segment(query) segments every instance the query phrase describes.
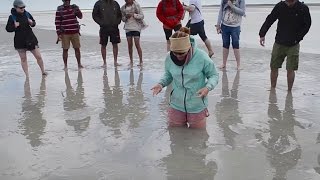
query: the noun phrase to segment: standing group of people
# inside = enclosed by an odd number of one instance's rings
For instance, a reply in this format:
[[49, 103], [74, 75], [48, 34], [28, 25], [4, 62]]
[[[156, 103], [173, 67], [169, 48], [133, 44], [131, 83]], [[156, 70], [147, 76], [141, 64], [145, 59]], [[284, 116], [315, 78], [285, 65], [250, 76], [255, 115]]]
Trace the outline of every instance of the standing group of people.
[[[188, 126], [194, 128], [205, 128], [208, 114], [207, 108], [208, 102], [207, 95], [209, 91], [213, 90], [218, 83], [219, 77], [215, 66], [211, 58], [214, 53], [210, 42], [206, 35], [201, 7], [201, 0], [190, 0], [189, 5], [184, 5], [178, 0], [160, 0], [156, 12], [157, 17], [163, 24], [163, 28], [167, 42], [168, 54], [165, 61], [165, 73], [162, 79], [152, 89], [154, 95], [158, 94], [162, 89], [172, 83], [174, 88], [170, 95], [169, 126]], [[311, 19], [309, 8], [303, 3], [298, 0], [286, 0], [278, 3], [264, 22], [259, 33], [260, 37], [260, 44], [264, 46], [266, 33], [274, 22], [278, 19], [278, 26], [270, 64], [271, 70], [271, 87], [275, 89], [278, 75], [278, 70], [287, 58], [287, 67], [288, 91], [291, 91], [299, 60], [299, 43], [310, 29]], [[106, 66], [106, 47], [109, 41], [113, 44], [114, 65], [118, 67], [118, 45], [121, 40], [118, 26], [123, 20], [127, 39], [130, 63], [133, 64], [133, 41], [136, 47], [140, 59], [139, 66], [143, 63], [140, 39], [141, 30], [147, 26], [144, 20], [144, 15], [140, 6], [135, 0], [125, 0], [125, 4], [121, 7], [115, 0], [99, 0], [95, 3], [92, 15], [93, 19], [100, 27], [100, 41], [103, 66]], [[14, 45], [20, 56], [23, 69], [28, 77], [28, 69], [26, 55], [26, 51], [31, 51], [37, 59], [43, 75], [47, 74], [44, 70], [43, 62], [38, 47], [38, 41], [31, 29], [36, 23], [32, 16], [25, 9], [25, 4], [20, 0], [14, 0], [13, 7], [6, 28], [8, 32], [15, 32]], [[237, 69], [240, 69], [240, 58], [239, 43], [242, 17], [245, 16], [245, 0], [221, 0], [220, 10], [216, 27], [217, 33], [222, 33], [223, 47], [223, 62], [220, 68], [225, 69], [231, 43], [237, 63]], [[78, 6], [70, 4], [70, 0], [62, 0], [64, 4], [57, 8], [55, 23], [59, 42], [61, 40], [62, 44], [64, 65], [67, 69], [68, 50], [71, 42], [75, 51], [78, 67], [82, 69], [80, 49], [80, 26], [77, 19], [83, 16]], [[197, 35], [198, 33], [207, 48], [209, 53], [197, 48], [194, 38], [189, 35]], [[188, 28], [183, 27], [182, 22], [185, 11], [189, 12]]]

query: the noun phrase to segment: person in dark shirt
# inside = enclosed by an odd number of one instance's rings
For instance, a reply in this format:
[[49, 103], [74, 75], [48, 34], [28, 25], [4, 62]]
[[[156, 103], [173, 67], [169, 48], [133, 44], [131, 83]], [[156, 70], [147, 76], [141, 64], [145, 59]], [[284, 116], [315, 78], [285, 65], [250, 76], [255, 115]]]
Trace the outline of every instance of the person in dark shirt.
[[271, 70], [271, 88], [275, 88], [277, 83], [278, 69], [281, 68], [285, 58], [287, 58], [286, 67], [287, 71], [287, 75], [288, 91], [291, 91], [294, 82], [295, 76], [295, 70], [298, 70], [299, 54], [300, 46], [300, 42], [308, 32], [311, 26], [311, 18], [308, 6], [298, 0], [286, 0], [280, 2], [274, 7], [272, 11], [268, 16], [262, 26], [259, 33], [260, 39], [260, 43], [263, 47], [265, 44], [265, 36], [267, 32], [274, 22], [278, 20], [276, 37], [275, 38], [275, 42], [273, 46], [272, 55], [270, 64]]
[[15, 0], [13, 3], [13, 7], [11, 10], [11, 14], [8, 19], [6, 27], [6, 31], [11, 33], [13, 32], [15, 33], [14, 38], [14, 46], [18, 53], [20, 57], [21, 61], [21, 66], [27, 78], [29, 75], [27, 57], [27, 51], [30, 51], [37, 60], [37, 64], [38, 64], [41, 70], [42, 75], [44, 76], [48, 75], [44, 68], [44, 63], [39, 49], [37, 37], [35, 35], [32, 30], [32, 27], [35, 27], [36, 22], [31, 14], [25, 10], [26, 6], [22, 0]]
[[118, 27], [121, 22], [122, 18], [122, 14], [121, 11], [120, 6], [117, 1], [113, 0], [98, 0], [95, 4], [93, 9], [92, 16], [93, 20], [100, 26], [99, 37], [100, 35], [101, 52], [103, 60], [103, 67], [106, 67], [106, 49], [109, 39], [112, 44], [113, 48], [114, 63], [115, 67], [121, 65], [117, 62], [118, 56], [118, 44], [121, 42], [119, 29]]

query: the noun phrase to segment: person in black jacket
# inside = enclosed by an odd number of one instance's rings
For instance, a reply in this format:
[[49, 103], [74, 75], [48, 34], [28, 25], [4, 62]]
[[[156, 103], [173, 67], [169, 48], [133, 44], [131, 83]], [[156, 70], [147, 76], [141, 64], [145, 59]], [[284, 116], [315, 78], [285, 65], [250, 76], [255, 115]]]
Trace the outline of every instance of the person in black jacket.
[[47, 75], [47, 74], [44, 69], [44, 65], [39, 49], [38, 45], [38, 41], [36, 37], [33, 32], [31, 27], [35, 27], [36, 23], [34, 19], [30, 13], [25, 10], [25, 5], [22, 0], [15, 0], [13, 4], [14, 8], [11, 9], [11, 15], [9, 16], [8, 21], [6, 27], [6, 31], [9, 32], [15, 32], [14, 41], [14, 46], [15, 48], [18, 52], [21, 60], [21, 64], [26, 76], [29, 77], [26, 51], [31, 51], [31, 52], [37, 60], [37, 62], [41, 70], [43, 76]]
[[114, 0], [98, 0], [95, 4], [93, 9], [92, 16], [93, 20], [100, 26], [100, 32], [99, 30], [101, 48], [101, 52], [103, 60], [103, 67], [106, 67], [106, 47], [108, 43], [108, 39], [110, 38], [110, 42], [112, 43], [113, 47], [114, 65], [116, 66], [121, 65], [117, 63], [118, 53], [118, 43], [120, 43], [121, 42], [119, 29], [118, 27], [121, 22], [122, 18], [122, 14], [120, 9], [120, 5]]
[[298, 0], [286, 0], [278, 3], [271, 12], [266, 19], [260, 30], [259, 34], [260, 38], [260, 43], [263, 47], [265, 44], [265, 36], [267, 32], [273, 23], [278, 19], [277, 31], [274, 46], [273, 44], [272, 56], [270, 65], [271, 69], [271, 88], [275, 88], [277, 83], [278, 69], [282, 67], [282, 63], [284, 62], [285, 58], [287, 58], [286, 67], [287, 71], [287, 75], [288, 91], [291, 91], [294, 82], [295, 76], [295, 70], [298, 70], [299, 54], [300, 46], [300, 42], [308, 32], [311, 26], [311, 18], [308, 6]]

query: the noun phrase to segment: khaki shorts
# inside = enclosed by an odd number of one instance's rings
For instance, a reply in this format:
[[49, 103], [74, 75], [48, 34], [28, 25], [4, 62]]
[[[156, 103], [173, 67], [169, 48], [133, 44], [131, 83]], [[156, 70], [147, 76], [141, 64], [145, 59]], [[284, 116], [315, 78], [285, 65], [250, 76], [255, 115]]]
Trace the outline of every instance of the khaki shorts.
[[69, 49], [70, 47], [70, 42], [71, 42], [74, 49], [77, 49], [81, 47], [80, 42], [80, 36], [77, 32], [77, 34], [66, 34], [62, 35], [62, 48], [65, 49]]
[[295, 45], [290, 47], [281, 45], [276, 43], [274, 43], [273, 47], [271, 60], [270, 65], [271, 69], [277, 69], [281, 68], [286, 57], [287, 60], [286, 65], [286, 69], [289, 70], [298, 70], [299, 58], [300, 44]]

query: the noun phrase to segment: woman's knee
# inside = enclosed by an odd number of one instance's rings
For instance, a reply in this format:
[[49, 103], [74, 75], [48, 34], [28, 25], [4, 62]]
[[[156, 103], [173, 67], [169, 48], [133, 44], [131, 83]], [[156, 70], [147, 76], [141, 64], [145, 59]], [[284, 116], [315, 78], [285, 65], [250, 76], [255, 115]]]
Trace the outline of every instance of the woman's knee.
[[229, 40], [227, 39], [223, 39], [223, 48], [229, 49], [230, 45], [230, 38]]

